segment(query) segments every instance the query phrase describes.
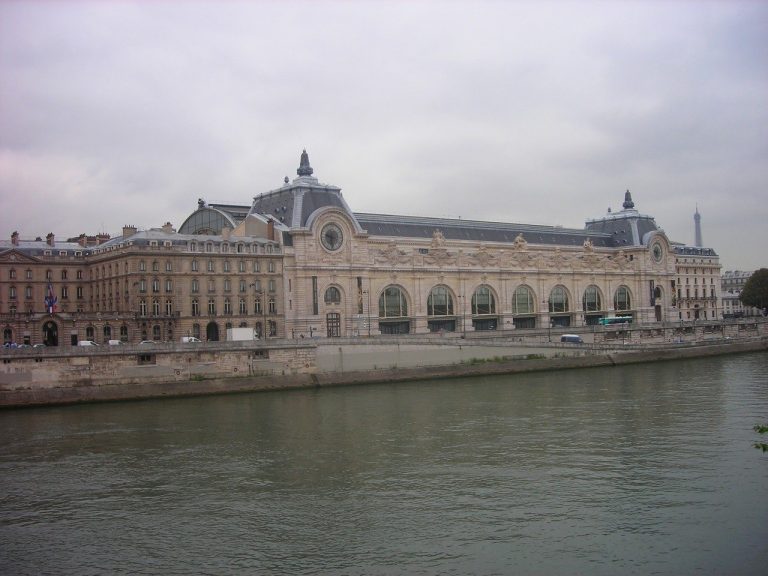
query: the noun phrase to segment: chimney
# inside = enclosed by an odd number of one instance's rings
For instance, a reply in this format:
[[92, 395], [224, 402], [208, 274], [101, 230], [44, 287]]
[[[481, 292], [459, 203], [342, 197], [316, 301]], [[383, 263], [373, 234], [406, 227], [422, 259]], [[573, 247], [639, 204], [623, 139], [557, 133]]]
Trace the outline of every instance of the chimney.
[[137, 228], [135, 226], [131, 225], [124, 225], [123, 228], [122, 236], [124, 240], [125, 239], [133, 235], [137, 232]]
[[161, 228], [163, 232], [167, 234], [171, 234], [175, 231], [172, 226], [170, 222], [166, 222]]
[[100, 245], [100, 244], [104, 243], [110, 239], [110, 235], [106, 233], [98, 233], [96, 237], [96, 245]]
[[232, 229], [227, 226], [223, 226], [221, 231], [222, 239], [225, 241], [230, 241]]
[[13, 246], [19, 246], [19, 233], [16, 231], [14, 231], [11, 236], [11, 241]]
[[83, 233], [78, 237], [77, 242], [81, 247], [87, 247], [87, 234]]
[[46, 242], [49, 246], [53, 247], [55, 244], [55, 237], [53, 233], [49, 233], [46, 237]]
[[275, 221], [270, 218], [267, 222], [267, 238], [270, 240], [274, 240], [275, 238], [274, 222]]

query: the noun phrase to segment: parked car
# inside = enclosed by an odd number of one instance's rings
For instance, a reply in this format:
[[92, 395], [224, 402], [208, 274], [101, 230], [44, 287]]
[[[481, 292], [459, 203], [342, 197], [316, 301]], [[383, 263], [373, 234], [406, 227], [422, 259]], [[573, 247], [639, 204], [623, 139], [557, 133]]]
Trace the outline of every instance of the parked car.
[[33, 345], [33, 348], [45, 348], [47, 347], [46, 344], [42, 343], [38, 343]]
[[99, 346], [99, 344], [94, 341], [90, 340], [84, 340], [78, 342], [78, 346]]
[[139, 343], [141, 345], [155, 345], [159, 344], [159, 342], [151, 340], [144, 340]]
[[181, 338], [181, 343], [201, 343], [201, 340], [198, 338], [189, 336], [185, 336]]
[[120, 340], [109, 340], [108, 343], [108, 345], [112, 346], [117, 345], [122, 345], [125, 343]]
[[565, 343], [573, 343], [580, 344], [585, 343], [580, 335], [565, 334], [561, 336], [560, 342]]

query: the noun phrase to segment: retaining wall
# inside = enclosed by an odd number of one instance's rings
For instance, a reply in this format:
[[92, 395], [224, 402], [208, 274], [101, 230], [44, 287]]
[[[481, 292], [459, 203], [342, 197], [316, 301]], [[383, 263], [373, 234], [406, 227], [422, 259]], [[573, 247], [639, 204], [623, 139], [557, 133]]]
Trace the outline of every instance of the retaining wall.
[[[86, 373], [85, 367], [96, 366], [88, 378], [72, 377], [64, 383], [55, 381], [55, 369], [24, 376], [24, 371], [0, 371], [0, 407], [13, 407], [187, 396], [285, 389], [452, 378], [603, 366], [607, 367], [636, 363], [672, 360], [747, 352], [768, 351], [768, 338], [758, 338], [745, 341], [625, 350], [605, 350], [565, 357], [558, 354], [559, 347], [552, 348], [554, 354], [549, 358], [518, 356], [513, 359], [482, 361], [468, 363], [392, 368], [388, 366], [355, 371], [317, 372], [314, 361], [316, 349], [314, 344], [276, 347], [271, 351], [267, 362], [260, 364], [255, 350], [221, 350], [213, 358], [205, 355], [214, 351], [199, 352], [194, 362], [188, 362], [189, 352], [160, 355], [151, 371], [135, 373], [136, 364], [121, 366], [125, 359], [113, 358], [111, 354], [89, 356], [87, 365], [81, 357], [73, 357], [61, 367], [62, 375], [75, 366], [74, 373]], [[107, 376], [108, 365], [121, 375], [117, 378]]]

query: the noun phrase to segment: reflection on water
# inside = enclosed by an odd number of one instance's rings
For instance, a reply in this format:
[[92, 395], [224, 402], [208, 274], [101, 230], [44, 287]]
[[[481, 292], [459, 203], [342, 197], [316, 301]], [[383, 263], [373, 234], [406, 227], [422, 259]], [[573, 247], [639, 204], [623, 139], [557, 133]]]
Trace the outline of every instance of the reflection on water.
[[0, 570], [13, 574], [510, 574], [762, 574], [768, 562], [768, 458], [753, 448], [755, 423], [768, 420], [768, 355], [750, 355], [626, 367], [401, 384], [0, 412]]

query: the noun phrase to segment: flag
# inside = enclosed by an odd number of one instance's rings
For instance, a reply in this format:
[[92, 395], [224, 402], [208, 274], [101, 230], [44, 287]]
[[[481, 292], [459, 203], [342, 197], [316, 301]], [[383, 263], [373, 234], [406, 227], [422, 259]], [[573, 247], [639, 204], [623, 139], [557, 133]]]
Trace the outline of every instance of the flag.
[[53, 288], [51, 283], [49, 283], [48, 286], [47, 296], [45, 298], [45, 305], [47, 310], [49, 314], [53, 314], [56, 310], [56, 305], [58, 300], [54, 293]]

